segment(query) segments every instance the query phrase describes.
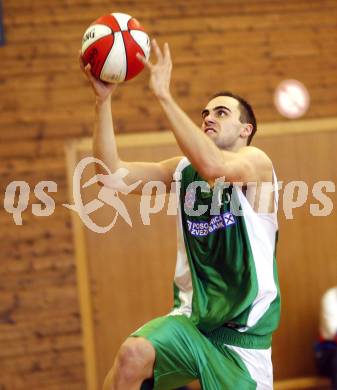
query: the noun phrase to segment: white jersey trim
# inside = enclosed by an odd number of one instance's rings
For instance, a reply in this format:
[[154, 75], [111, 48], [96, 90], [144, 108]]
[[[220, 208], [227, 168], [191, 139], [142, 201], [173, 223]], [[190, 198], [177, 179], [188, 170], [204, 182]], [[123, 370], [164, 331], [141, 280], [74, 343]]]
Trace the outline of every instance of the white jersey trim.
[[[182, 222], [182, 217], [179, 191], [177, 191], [177, 202], [178, 206], [177, 225], [177, 258], [174, 281], [179, 291], [179, 297], [181, 304], [179, 307], [172, 310], [168, 315], [185, 315], [190, 318], [192, 311], [192, 305], [193, 291], [192, 278], [185, 245]], [[176, 181], [180, 181], [181, 179], [183, 169], [190, 165], [189, 160], [185, 157], [180, 160], [174, 173], [173, 178]]]
[[253, 256], [255, 267], [258, 286], [258, 292], [252, 304], [252, 308], [248, 316], [247, 322], [247, 326], [239, 329], [240, 332], [246, 332], [248, 328], [252, 327], [261, 319], [277, 296], [278, 292], [274, 277], [274, 264], [275, 240], [277, 229], [277, 209], [278, 197], [277, 192], [278, 186], [275, 173], [273, 172], [275, 208], [274, 213], [260, 215], [255, 212], [240, 188], [235, 187], [242, 210]]

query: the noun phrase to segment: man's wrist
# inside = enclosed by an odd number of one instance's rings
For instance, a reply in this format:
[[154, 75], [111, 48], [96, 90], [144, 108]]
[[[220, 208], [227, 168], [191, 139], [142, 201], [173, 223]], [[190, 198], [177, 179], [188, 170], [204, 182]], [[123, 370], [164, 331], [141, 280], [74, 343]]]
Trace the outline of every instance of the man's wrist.
[[161, 104], [164, 104], [169, 103], [173, 101], [172, 94], [171, 96], [170, 92], [168, 92], [164, 94], [156, 95], [156, 96]]
[[107, 104], [111, 104], [111, 93], [110, 95], [106, 96], [108, 97], [102, 98], [98, 96], [96, 96], [95, 103], [97, 107], [99, 107], [103, 106]]

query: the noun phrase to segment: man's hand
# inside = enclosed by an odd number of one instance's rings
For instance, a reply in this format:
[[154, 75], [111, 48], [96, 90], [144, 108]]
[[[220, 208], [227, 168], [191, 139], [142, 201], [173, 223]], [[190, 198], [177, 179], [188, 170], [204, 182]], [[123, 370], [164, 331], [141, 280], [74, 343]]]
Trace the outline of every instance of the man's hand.
[[81, 51], [79, 51], [79, 62], [81, 70], [89, 81], [94, 92], [96, 97], [96, 100], [100, 103], [102, 103], [111, 97], [112, 92], [116, 89], [117, 85], [118, 84], [105, 83], [101, 81], [96, 79], [91, 73], [91, 66], [89, 63], [85, 66], [82, 58]]
[[138, 52], [137, 57], [150, 71], [150, 87], [153, 91], [156, 96], [160, 99], [166, 99], [170, 97], [170, 81], [171, 77], [172, 65], [171, 57], [169, 48], [168, 43], [164, 43], [164, 54], [161, 50], [155, 40], [152, 40], [152, 46], [157, 58], [157, 63], [153, 64], [139, 53]]

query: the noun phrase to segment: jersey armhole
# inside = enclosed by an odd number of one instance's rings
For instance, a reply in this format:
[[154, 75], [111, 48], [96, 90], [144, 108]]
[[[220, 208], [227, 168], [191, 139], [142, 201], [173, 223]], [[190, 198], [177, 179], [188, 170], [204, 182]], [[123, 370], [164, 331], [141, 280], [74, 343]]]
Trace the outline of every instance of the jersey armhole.
[[189, 165], [190, 165], [190, 163], [187, 157], [183, 157], [179, 162], [173, 174], [173, 180], [176, 181], [181, 181], [182, 175], [182, 173], [183, 169]]

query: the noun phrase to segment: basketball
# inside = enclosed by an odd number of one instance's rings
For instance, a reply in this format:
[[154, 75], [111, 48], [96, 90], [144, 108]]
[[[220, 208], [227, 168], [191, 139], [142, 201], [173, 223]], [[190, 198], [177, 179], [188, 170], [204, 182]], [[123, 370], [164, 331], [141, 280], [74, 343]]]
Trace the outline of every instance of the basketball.
[[94, 77], [108, 83], [120, 83], [131, 79], [141, 72], [144, 66], [137, 58], [135, 54], [139, 53], [148, 59], [150, 54], [150, 41], [149, 37], [137, 20], [129, 15], [122, 13], [112, 13], [99, 18], [92, 23], [85, 32], [82, 41], [82, 56], [85, 66], [90, 62], [91, 68], [91, 72]]

